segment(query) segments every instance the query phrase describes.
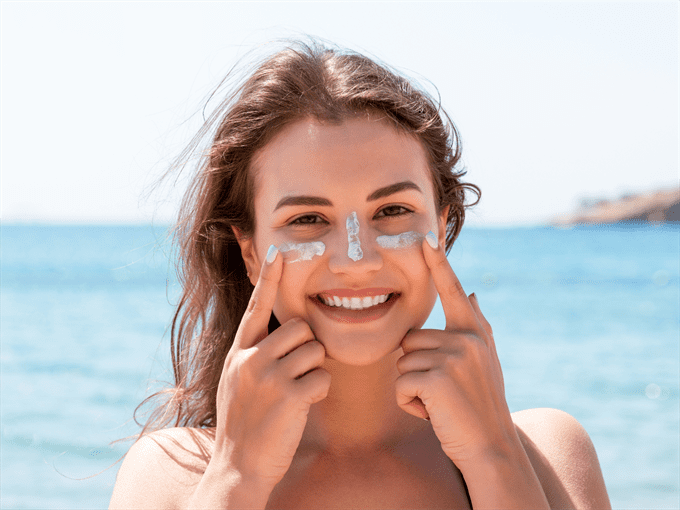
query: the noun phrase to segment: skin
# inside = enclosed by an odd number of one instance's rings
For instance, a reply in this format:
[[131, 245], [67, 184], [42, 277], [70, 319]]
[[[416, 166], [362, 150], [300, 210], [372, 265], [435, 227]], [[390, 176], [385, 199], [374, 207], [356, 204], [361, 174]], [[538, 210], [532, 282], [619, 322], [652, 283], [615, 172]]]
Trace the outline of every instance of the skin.
[[[155, 433], [134, 445], [120, 471], [110, 508], [264, 508], [268, 501], [276, 507], [363, 506], [369, 508], [468, 508], [461, 477], [465, 479], [473, 508], [610, 508], [597, 457], [586, 432], [571, 416], [556, 410], [533, 410], [510, 414], [505, 398], [503, 378], [492, 332], [475, 296], [466, 294], [448, 262], [441, 241], [434, 249], [425, 241], [400, 250], [381, 248], [376, 236], [431, 231], [444, 240], [446, 211], [438, 216], [425, 155], [418, 140], [404, 134], [372, 115], [365, 115], [332, 126], [307, 118], [285, 128], [254, 158], [256, 230], [252, 240], [237, 235], [255, 290], [225, 364], [218, 394], [218, 430], [172, 429]], [[309, 297], [329, 288], [391, 287], [402, 294], [387, 315], [377, 321], [346, 325], [329, 319], [318, 310]], [[271, 264], [264, 263], [269, 245], [323, 241], [327, 249], [310, 260], [287, 264], [279, 253]], [[347, 216], [356, 211], [363, 257], [355, 261], [348, 257]], [[370, 203], [365, 198], [378, 188], [408, 179], [423, 191], [406, 190]], [[293, 194], [326, 197], [333, 206], [299, 205], [275, 210], [278, 201]], [[447, 322], [444, 330], [421, 330], [439, 295]], [[400, 472], [396, 452], [425, 455], [416, 468]], [[266, 326], [272, 309], [283, 326], [267, 336]], [[456, 465], [436, 467], [431, 461], [439, 454]], [[401, 205], [414, 213], [385, 217], [387, 206], [394, 214]], [[446, 478], [415, 481], [415, 476], [441, 474]], [[306, 224], [295, 227], [290, 223], [305, 215]], [[356, 472], [367, 480], [357, 486]]]
[[[374, 241], [378, 235], [393, 235], [410, 230], [426, 233], [431, 230], [441, 238], [445, 235], [445, 216], [437, 217], [432, 186], [423, 150], [415, 139], [399, 133], [382, 121], [354, 119], [339, 125], [322, 125], [310, 119], [291, 125], [270, 142], [255, 158], [256, 180], [255, 214], [258, 219], [254, 239], [241, 241], [242, 252], [254, 285], [269, 245], [290, 242], [323, 241], [326, 247], [324, 255], [303, 263], [285, 265], [273, 310], [281, 323], [293, 317], [303, 318], [326, 348], [328, 357], [353, 366], [372, 365], [397, 349], [406, 331], [425, 322], [436, 300], [436, 290], [420, 250], [384, 250]], [[328, 288], [391, 287], [401, 292], [401, 308], [413, 310], [388, 332], [384, 332], [384, 324], [371, 323], [360, 326], [328, 322], [307, 298]], [[332, 201], [334, 207], [306, 206], [286, 207], [273, 211], [280, 199], [292, 195], [309, 195], [325, 197]], [[416, 183], [424, 193], [408, 190], [371, 203], [364, 200], [374, 190], [406, 179]], [[359, 234], [363, 256], [357, 261], [349, 259], [346, 220], [355, 211], [361, 228]], [[395, 216], [400, 210], [399, 205], [415, 212], [411, 215]], [[397, 206], [380, 213], [387, 206]], [[295, 226], [288, 224], [297, 220], [299, 224]], [[313, 213], [320, 217], [304, 217]]]

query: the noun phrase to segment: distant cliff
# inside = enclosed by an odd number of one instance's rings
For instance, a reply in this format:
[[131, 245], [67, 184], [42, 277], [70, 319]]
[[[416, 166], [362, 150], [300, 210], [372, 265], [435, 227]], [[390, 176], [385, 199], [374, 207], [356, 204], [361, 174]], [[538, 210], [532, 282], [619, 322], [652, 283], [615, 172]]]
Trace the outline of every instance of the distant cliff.
[[601, 199], [597, 200], [591, 199], [582, 200], [579, 209], [570, 214], [558, 216], [551, 221], [552, 225], [561, 226], [566, 225], [589, 224], [638, 223], [680, 222], [680, 188], [639, 194], [632, 194], [626, 195], [616, 200]]

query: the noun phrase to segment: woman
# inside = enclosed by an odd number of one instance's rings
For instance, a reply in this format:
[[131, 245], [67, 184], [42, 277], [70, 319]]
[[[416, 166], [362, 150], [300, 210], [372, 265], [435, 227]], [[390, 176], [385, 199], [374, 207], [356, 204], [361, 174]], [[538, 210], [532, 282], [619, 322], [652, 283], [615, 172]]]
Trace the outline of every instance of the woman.
[[[151, 418], [120, 469], [109, 508], [610, 508], [596, 453], [587, 434], [574, 418], [558, 410], [540, 409], [509, 413], [492, 332], [474, 295], [466, 295], [446, 257], [464, 222], [466, 192], [479, 193], [475, 186], [461, 182], [460, 146], [455, 128], [439, 105], [404, 79], [362, 55], [299, 42], [265, 60], [213, 117], [218, 124], [209, 150], [183, 204], [178, 234], [181, 245], [183, 295], [173, 325], [173, 358], [176, 386]], [[447, 322], [444, 331], [421, 329], [440, 295]]]

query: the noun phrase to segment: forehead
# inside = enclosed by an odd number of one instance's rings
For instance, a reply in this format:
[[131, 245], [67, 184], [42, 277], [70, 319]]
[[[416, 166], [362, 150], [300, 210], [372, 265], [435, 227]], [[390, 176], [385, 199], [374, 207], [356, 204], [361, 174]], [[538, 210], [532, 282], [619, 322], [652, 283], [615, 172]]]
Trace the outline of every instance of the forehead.
[[322, 123], [315, 119], [307, 118], [288, 125], [255, 155], [252, 166], [255, 178], [255, 205], [262, 210], [272, 212], [281, 197], [300, 194], [325, 196], [335, 203], [334, 197], [364, 201], [371, 192], [378, 188], [398, 182], [411, 181], [418, 185], [426, 198], [433, 198], [432, 181], [426, 155], [421, 143], [416, 137], [398, 130], [386, 120], [368, 116], [348, 119], [339, 124]]

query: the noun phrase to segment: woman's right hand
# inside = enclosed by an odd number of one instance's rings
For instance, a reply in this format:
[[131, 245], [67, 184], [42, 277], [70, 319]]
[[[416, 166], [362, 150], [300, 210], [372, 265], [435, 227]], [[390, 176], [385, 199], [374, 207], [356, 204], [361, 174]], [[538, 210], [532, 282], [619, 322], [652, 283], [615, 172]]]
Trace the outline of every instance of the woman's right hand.
[[214, 453], [211, 460], [238, 472], [239, 476], [260, 487], [273, 488], [283, 477], [288, 470], [299, 445], [305, 427], [310, 406], [327, 397], [332, 376], [321, 367], [325, 357], [325, 348], [315, 338], [308, 324], [300, 318], [294, 318], [281, 325], [276, 331], [268, 335], [268, 326], [283, 269], [283, 261], [277, 249], [273, 263], [263, 262], [262, 269], [232, 346], [225, 361], [217, 393], [217, 422]]

